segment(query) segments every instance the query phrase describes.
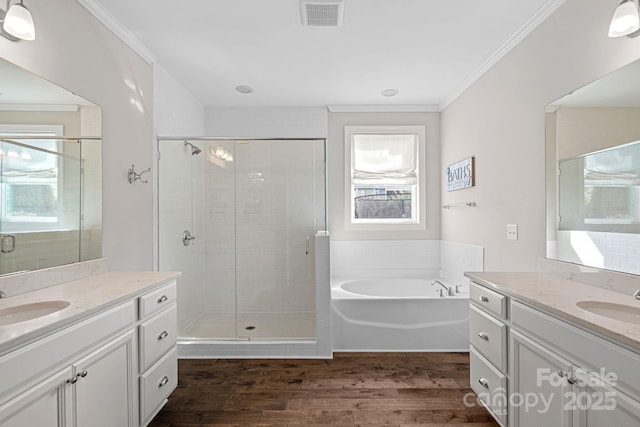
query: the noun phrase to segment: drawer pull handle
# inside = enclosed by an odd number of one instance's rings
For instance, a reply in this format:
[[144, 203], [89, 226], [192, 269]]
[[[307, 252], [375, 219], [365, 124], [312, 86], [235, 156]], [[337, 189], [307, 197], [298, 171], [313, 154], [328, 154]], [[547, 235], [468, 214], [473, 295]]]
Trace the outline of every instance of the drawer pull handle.
[[487, 333], [483, 332], [481, 332], [477, 334], [481, 339], [485, 341], [489, 341], [489, 337]]
[[74, 377], [70, 378], [72, 379], [68, 379], [67, 378], [66, 383], [72, 384], [74, 384], [78, 381], [78, 377], [76, 376]]
[[83, 370], [82, 372], [78, 374], [78, 376], [83, 378], [87, 376], [88, 375], [88, 371], [87, 370]]
[[157, 301], [158, 304], [161, 304], [167, 301], [168, 299], [169, 298], [165, 295], [162, 295]]
[[481, 377], [478, 381], [482, 386], [488, 389], [489, 388], [489, 384], [486, 378]]
[[480, 296], [480, 300], [483, 302], [489, 302], [489, 298], [483, 295], [484, 296]]
[[160, 381], [158, 384], [158, 387], [162, 387], [168, 383], [169, 382], [169, 378], [166, 376], [164, 376]]
[[168, 333], [166, 330], [164, 331], [158, 335], [157, 340], [160, 341], [168, 337]]

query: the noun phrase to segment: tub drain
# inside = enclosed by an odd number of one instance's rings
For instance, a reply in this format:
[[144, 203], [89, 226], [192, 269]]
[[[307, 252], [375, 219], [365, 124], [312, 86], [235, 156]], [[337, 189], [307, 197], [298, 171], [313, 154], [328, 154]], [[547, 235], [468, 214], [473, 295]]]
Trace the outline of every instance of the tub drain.
[[250, 325], [252, 326], [247, 326], [246, 325], [245, 330], [253, 330], [257, 327]]

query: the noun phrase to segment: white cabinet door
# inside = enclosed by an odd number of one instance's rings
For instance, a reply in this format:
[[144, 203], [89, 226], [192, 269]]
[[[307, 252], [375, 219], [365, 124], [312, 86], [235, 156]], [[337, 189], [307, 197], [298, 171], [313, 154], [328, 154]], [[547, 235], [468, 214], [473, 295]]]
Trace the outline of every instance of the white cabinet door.
[[137, 414], [135, 397], [136, 393], [134, 377], [136, 373], [134, 362], [135, 335], [132, 331], [105, 345], [73, 365], [75, 375], [77, 379], [74, 390], [75, 398], [74, 413], [77, 427], [133, 427]]
[[575, 418], [574, 427], [600, 427], [604, 426], [619, 427], [640, 427], [640, 403], [613, 389], [611, 384], [606, 383], [607, 379], [598, 378], [591, 376], [586, 379], [578, 379], [575, 395], [571, 398], [570, 406], [578, 412]]
[[70, 366], [44, 380], [25, 392], [20, 394], [0, 407], [0, 427], [24, 427], [28, 426], [47, 427], [61, 427], [72, 424], [67, 420], [69, 414], [67, 410], [70, 404], [70, 398], [71, 384], [65, 382], [72, 378], [72, 371]]
[[566, 400], [571, 393], [572, 387], [567, 380], [572, 371], [572, 365], [568, 362], [549, 350], [520, 334], [512, 329], [510, 345], [510, 410], [510, 427], [539, 427], [543, 426], [564, 427], [570, 427], [572, 420], [572, 411], [567, 409]]

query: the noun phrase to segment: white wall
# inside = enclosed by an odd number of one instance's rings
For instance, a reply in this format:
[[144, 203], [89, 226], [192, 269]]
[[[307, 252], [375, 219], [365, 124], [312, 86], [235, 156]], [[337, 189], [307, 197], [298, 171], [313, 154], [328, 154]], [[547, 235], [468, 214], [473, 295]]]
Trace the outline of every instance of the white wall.
[[153, 78], [152, 67], [136, 55], [109, 31], [100, 24], [78, 2], [65, 0], [32, 1], [28, 5], [36, 23], [37, 40], [30, 42], [12, 42], [0, 36], [0, 52], [4, 58], [45, 78], [101, 106], [103, 110], [103, 209], [104, 255], [110, 258], [110, 267], [115, 270], [147, 270], [152, 268], [152, 186], [138, 183], [132, 185], [127, 182], [127, 169], [134, 163], [139, 170], [152, 166], [152, 143]]
[[230, 107], [226, 108], [216, 107], [206, 107], [205, 112], [205, 135], [212, 137], [265, 138], [327, 138], [327, 110], [322, 107]]
[[154, 127], [156, 136], [160, 137], [183, 136], [202, 136], [204, 132], [204, 105], [194, 96], [190, 93], [163, 68], [157, 64], [154, 64]]
[[[608, 25], [614, 9], [618, 4], [618, 0], [568, 0], [565, 4], [442, 112], [442, 167], [471, 155], [476, 156], [476, 186], [471, 189], [448, 193], [442, 185], [442, 203], [477, 201], [477, 208], [452, 209], [442, 214], [442, 239], [474, 244], [485, 247], [485, 270], [517, 271], [536, 270], [536, 259], [545, 255], [545, 105], [573, 90], [640, 57], [640, 38], [611, 39], [607, 37]], [[514, 223], [519, 225], [519, 241], [506, 240], [506, 223]]]
[[[328, 175], [328, 206], [329, 228], [332, 240], [363, 240], [372, 239], [379, 240], [440, 239], [440, 185], [441, 179], [440, 156], [440, 113], [329, 113], [329, 135], [327, 147]], [[424, 231], [374, 231], [348, 230], [344, 227], [346, 222], [345, 193], [345, 155], [344, 126], [364, 126], [371, 125], [424, 125], [426, 129], [426, 136], [425, 140], [426, 152], [421, 160], [426, 162], [426, 187], [421, 195], [426, 198], [426, 227]]]

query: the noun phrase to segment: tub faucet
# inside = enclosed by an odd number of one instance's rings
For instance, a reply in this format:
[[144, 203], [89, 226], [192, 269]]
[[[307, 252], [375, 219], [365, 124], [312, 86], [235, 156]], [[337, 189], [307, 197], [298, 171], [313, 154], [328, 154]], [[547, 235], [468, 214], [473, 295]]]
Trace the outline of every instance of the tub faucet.
[[453, 289], [450, 287], [448, 287], [438, 280], [434, 280], [431, 284], [431, 286], [438, 284], [444, 288], [444, 289], [447, 293], [447, 295], [452, 296], [454, 295]]

